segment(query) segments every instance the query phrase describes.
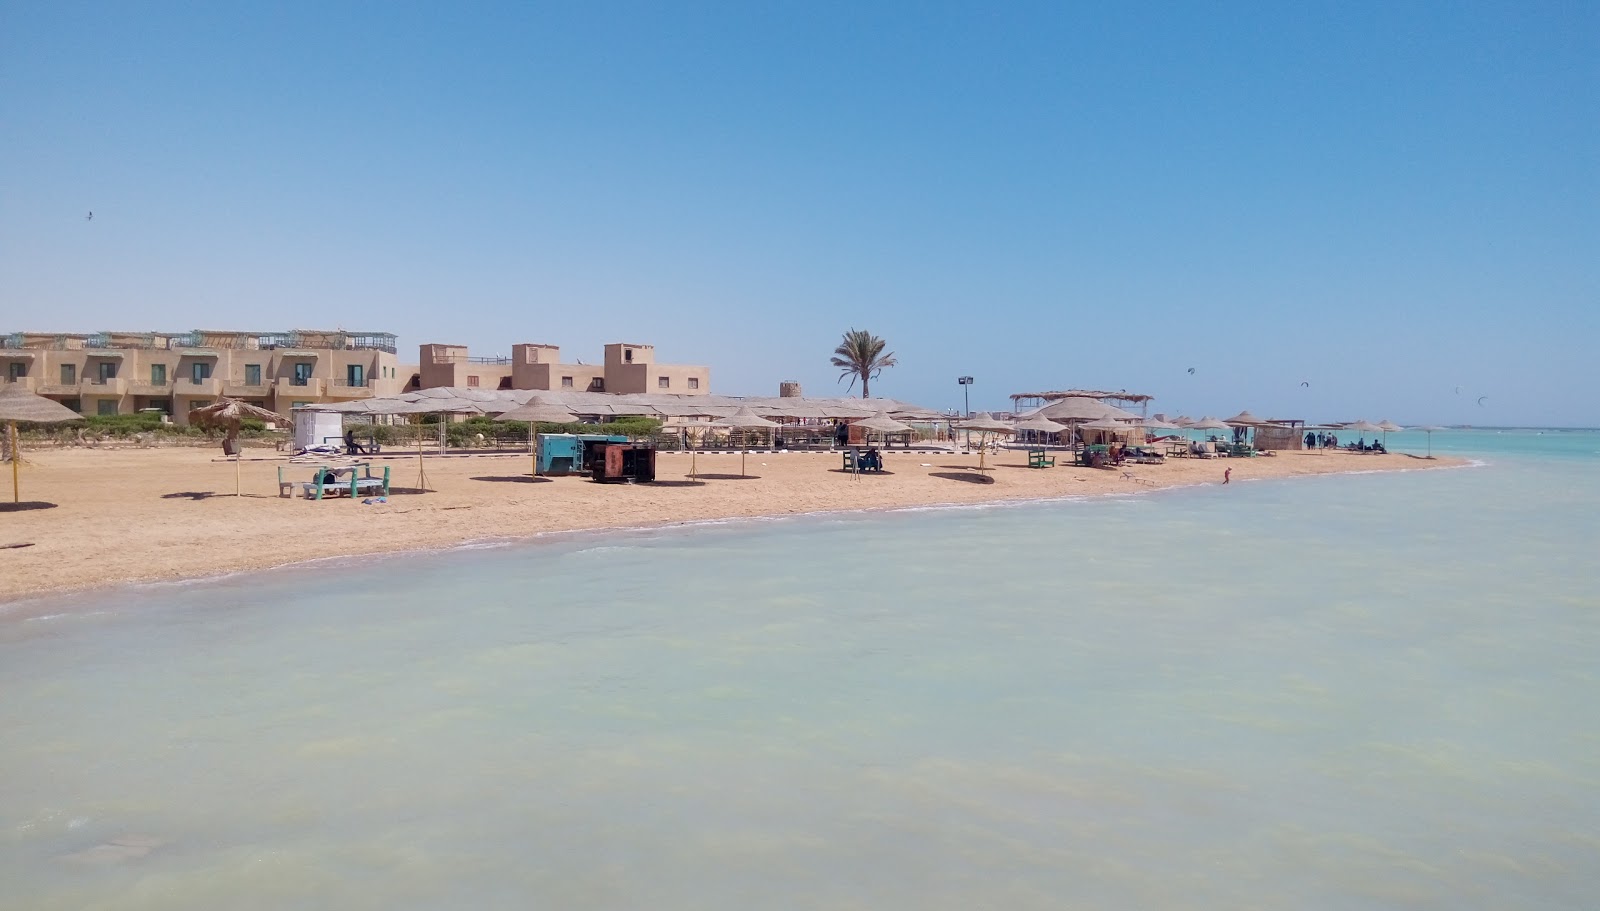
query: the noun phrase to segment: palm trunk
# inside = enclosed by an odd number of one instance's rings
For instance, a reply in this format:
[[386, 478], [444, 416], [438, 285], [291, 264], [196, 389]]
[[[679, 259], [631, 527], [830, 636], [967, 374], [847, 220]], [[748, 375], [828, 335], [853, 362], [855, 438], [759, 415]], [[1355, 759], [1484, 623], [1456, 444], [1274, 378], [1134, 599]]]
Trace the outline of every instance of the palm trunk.
[[863, 399], [869, 398], [869, 375], [865, 373], [862, 374], [863, 388]]

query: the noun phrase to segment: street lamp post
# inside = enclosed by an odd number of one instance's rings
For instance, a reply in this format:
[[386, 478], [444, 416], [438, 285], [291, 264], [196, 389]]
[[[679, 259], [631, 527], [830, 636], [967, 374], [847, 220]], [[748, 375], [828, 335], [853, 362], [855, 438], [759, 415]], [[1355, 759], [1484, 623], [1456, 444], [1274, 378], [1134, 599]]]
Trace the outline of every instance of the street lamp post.
[[[963, 387], [964, 411], [965, 415], [969, 420], [971, 416], [970, 408], [969, 389], [975, 379], [970, 376], [962, 376], [958, 378], [958, 383]], [[966, 445], [970, 452], [970, 430], [966, 434]]]

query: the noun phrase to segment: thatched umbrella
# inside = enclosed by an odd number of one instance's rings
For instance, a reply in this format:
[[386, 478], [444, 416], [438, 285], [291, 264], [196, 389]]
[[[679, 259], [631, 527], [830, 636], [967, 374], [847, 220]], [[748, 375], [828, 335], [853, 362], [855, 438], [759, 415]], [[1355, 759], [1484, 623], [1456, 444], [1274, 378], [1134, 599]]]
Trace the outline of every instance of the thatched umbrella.
[[19, 384], [12, 383], [0, 388], [0, 421], [6, 422], [12, 466], [14, 503], [20, 502], [19, 468], [21, 460], [17, 422], [46, 423], [57, 423], [81, 419], [81, 415], [55, 401], [33, 393]]
[[1036, 416], [1028, 420], [1020, 422], [1014, 426], [1018, 429], [1050, 434], [1057, 434], [1070, 428], [1066, 425], [1042, 416]]
[[1010, 434], [1015, 432], [1014, 425], [995, 419], [988, 412], [980, 412], [965, 421], [952, 425], [954, 429], [980, 432], [980, 463], [977, 469], [981, 472], [986, 470], [985, 461], [985, 452], [988, 434]]
[[[744, 430], [779, 427], [778, 423], [761, 417], [753, 412], [749, 407], [741, 407], [731, 415], [712, 422], [712, 426], [727, 427], [733, 429]], [[741, 459], [741, 477], [746, 477], [745, 462], [748, 447], [746, 438], [742, 438]]]
[[914, 430], [911, 426], [893, 418], [885, 411], [879, 411], [870, 417], [853, 422], [852, 426], [858, 426], [864, 430], [885, 435], [892, 433], [905, 433]]
[[223, 442], [224, 452], [233, 454], [236, 467], [236, 497], [240, 495], [240, 448], [238, 444], [238, 436], [243, 420], [250, 418], [293, 426], [293, 420], [275, 412], [234, 399], [222, 397], [210, 404], [189, 411], [189, 421], [198, 426], [209, 429], [225, 429], [227, 433]]
[[1431, 433], [1437, 431], [1444, 431], [1446, 428], [1434, 425], [1427, 425], [1415, 428], [1422, 431], [1427, 434], [1428, 445], [1427, 458], [1431, 459]]
[[1267, 423], [1246, 410], [1224, 421], [1229, 425], [1254, 427]]
[[527, 421], [529, 425], [529, 439], [533, 460], [533, 475], [538, 476], [538, 458], [535, 427], [535, 423], [569, 424], [577, 422], [577, 416], [557, 405], [533, 398], [525, 404], [514, 408], [499, 415], [499, 420]]
[[1378, 427], [1384, 434], [1384, 446], [1387, 447], [1387, 432], [1401, 432], [1406, 429], [1388, 420], [1383, 420], [1378, 423]]

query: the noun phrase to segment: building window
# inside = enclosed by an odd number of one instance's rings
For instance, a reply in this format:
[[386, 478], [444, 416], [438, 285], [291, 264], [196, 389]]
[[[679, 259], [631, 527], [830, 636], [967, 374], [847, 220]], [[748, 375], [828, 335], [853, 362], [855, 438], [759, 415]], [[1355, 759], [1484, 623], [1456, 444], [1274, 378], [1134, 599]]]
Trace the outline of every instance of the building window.
[[624, 357], [625, 363], [631, 364], [633, 360], [633, 351], [630, 349], [624, 349]]
[[261, 365], [257, 364], [246, 364], [244, 370], [244, 385], [253, 386], [261, 385]]
[[60, 399], [62, 405], [75, 412], [82, 413], [82, 404], [81, 399], [74, 398]]
[[595, 377], [591, 379], [588, 391], [595, 392], [605, 392], [605, 383], [603, 377]]
[[97, 401], [97, 414], [102, 416], [109, 415], [114, 415], [118, 413], [118, 401], [114, 399], [101, 399]]
[[480, 384], [480, 377], [475, 375], [469, 375], [467, 378], [467, 387], [478, 387]]
[[313, 365], [309, 363], [295, 363], [293, 366], [293, 375], [291, 381], [291, 385], [296, 386], [307, 386], [312, 375]]
[[98, 366], [99, 384], [104, 384], [110, 379], [116, 378], [117, 372], [117, 364], [114, 362], [101, 362]]
[[191, 380], [193, 384], [201, 384], [210, 378], [211, 374], [211, 364], [203, 361], [196, 361], [191, 366]]
[[364, 365], [357, 364], [347, 365], [347, 385], [351, 387], [366, 387]]
[[165, 386], [167, 382], [167, 365], [163, 364], [150, 364], [151, 374], [150, 384], [153, 386]]
[[670, 389], [670, 378], [665, 376], [658, 377], [658, 389]]
[[571, 376], [563, 376], [561, 379], [561, 384], [562, 388], [573, 388], [574, 384], [574, 378]]
[[17, 362], [13, 361], [8, 366], [8, 378], [13, 382], [21, 379], [26, 376], [27, 364], [24, 362]]
[[311, 402], [305, 401], [293, 401], [291, 404], [291, 409], [303, 408], [309, 406]]
[[61, 364], [60, 369], [61, 385], [73, 385], [77, 383], [76, 374], [76, 365], [72, 364]]
[[700, 382], [698, 378], [692, 377], [687, 380], [688, 389], [696, 390], [700, 388]]

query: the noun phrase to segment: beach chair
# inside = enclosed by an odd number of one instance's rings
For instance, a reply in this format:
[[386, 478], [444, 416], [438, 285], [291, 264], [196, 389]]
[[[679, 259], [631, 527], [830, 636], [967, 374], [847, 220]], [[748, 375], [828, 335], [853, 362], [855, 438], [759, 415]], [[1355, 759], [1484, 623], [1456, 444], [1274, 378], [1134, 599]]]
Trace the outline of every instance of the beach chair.
[[1047, 455], [1045, 450], [1028, 450], [1028, 468], [1043, 468], [1055, 466], [1055, 458]]

